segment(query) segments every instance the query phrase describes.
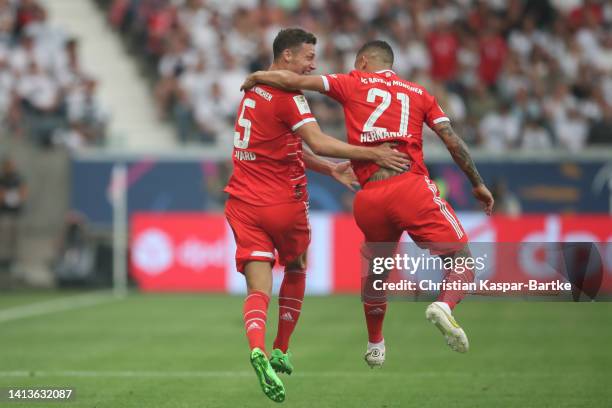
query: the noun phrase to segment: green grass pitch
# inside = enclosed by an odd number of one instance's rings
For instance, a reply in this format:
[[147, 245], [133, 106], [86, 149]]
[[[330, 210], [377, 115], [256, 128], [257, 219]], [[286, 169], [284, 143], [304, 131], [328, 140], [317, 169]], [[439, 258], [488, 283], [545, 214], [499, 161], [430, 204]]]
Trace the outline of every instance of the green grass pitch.
[[[394, 302], [390, 304], [385, 327], [388, 360], [382, 370], [370, 370], [363, 361], [366, 337], [360, 301], [358, 296], [308, 297], [291, 347], [296, 371], [291, 377], [283, 376], [287, 392], [285, 407], [379, 407], [612, 407], [612, 303], [560, 303], [470, 300], [459, 306], [455, 314], [470, 338], [472, 350], [464, 356], [450, 351], [439, 332], [423, 318], [426, 303]], [[150, 295], [132, 294], [127, 299], [0, 323], [0, 387], [62, 386], [76, 388], [76, 399], [70, 402], [36, 403], [0, 402], [0, 406], [29, 407], [164, 408], [177, 407], [278, 407], [262, 394], [248, 361], [249, 354], [241, 320], [242, 298], [217, 295]], [[0, 311], [51, 298], [53, 295], [5, 294], [0, 295]], [[270, 344], [276, 329], [277, 307], [274, 299], [270, 308], [268, 339]]]

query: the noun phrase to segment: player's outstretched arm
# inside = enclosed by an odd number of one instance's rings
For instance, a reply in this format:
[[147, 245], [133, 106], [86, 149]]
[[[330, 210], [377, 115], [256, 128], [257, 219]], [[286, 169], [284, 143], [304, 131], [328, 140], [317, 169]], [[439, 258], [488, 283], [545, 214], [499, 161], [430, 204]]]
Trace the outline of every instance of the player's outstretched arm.
[[245, 81], [241, 86], [241, 90], [247, 90], [259, 83], [268, 85], [287, 90], [308, 90], [320, 92], [325, 92], [325, 88], [322, 77], [318, 75], [300, 75], [287, 70], [273, 70], [269, 71], [257, 71], [248, 75]]
[[484, 210], [487, 215], [491, 214], [494, 204], [494, 200], [492, 195], [486, 186], [476, 167], [474, 162], [464, 141], [456, 134], [448, 121], [435, 124], [433, 129], [442, 140], [449, 151], [455, 162], [461, 169], [469, 179], [473, 187], [473, 194], [484, 206]]
[[331, 157], [373, 161], [380, 166], [398, 171], [402, 171], [406, 169], [410, 162], [406, 154], [394, 150], [390, 144], [384, 144], [372, 147], [368, 147], [354, 146], [340, 141], [322, 132], [320, 128], [316, 122], [309, 122], [299, 127], [296, 132], [306, 143], [315, 154]]
[[352, 191], [355, 191], [355, 187], [359, 186], [358, 181], [348, 161], [337, 163], [319, 157], [313, 153], [307, 148], [305, 148], [303, 154], [303, 158], [306, 168], [332, 177]]

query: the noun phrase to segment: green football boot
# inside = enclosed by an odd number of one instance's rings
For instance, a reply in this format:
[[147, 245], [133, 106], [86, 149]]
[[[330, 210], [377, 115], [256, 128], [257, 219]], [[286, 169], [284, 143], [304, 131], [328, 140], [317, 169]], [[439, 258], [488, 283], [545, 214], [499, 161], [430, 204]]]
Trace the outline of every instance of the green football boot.
[[250, 360], [252, 365], [259, 380], [261, 388], [265, 395], [275, 402], [283, 402], [285, 398], [285, 389], [283, 384], [270, 364], [267, 357], [263, 351], [258, 348], [254, 348], [251, 353]]
[[291, 375], [294, 369], [294, 368], [290, 360], [291, 354], [290, 352], [284, 353], [279, 349], [274, 349], [271, 354], [270, 359], [270, 363], [274, 370], [278, 373], [285, 373]]

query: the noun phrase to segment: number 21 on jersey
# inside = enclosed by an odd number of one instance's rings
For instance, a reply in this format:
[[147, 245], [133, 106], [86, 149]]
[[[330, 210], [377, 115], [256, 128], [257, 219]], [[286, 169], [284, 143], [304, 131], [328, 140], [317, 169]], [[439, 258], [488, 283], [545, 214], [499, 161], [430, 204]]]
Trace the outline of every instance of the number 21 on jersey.
[[[382, 99], [382, 100], [365, 123], [363, 127], [363, 132], [370, 132], [374, 131], [385, 132], [389, 131], [387, 128], [374, 126], [377, 121], [389, 107], [392, 101], [392, 95], [388, 91], [376, 88], [371, 88], [368, 92], [366, 102], [374, 103], [378, 97]], [[397, 93], [395, 98], [401, 102], [401, 112], [399, 128], [399, 134], [407, 134], [410, 102], [408, 95], [403, 93]]]

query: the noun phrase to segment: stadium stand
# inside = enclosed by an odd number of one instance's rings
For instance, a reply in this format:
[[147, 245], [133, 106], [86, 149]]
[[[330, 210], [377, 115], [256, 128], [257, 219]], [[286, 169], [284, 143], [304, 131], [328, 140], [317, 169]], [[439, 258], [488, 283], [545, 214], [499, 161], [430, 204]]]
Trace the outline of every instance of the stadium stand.
[[0, 4], [0, 115], [7, 130], [16, 135], [26, 135], [36, 144], [47, 146], [54, 144], [63, 144], [73, 149], [89, 145], [104, 145], [106, 118], [99, 104], [97, 96], [97, 80], [82, 69], [78, 41], [50, 22], [44, 4], [34, 0], [2, 0]]
[[[124, 35], [132, 50], [141, 60], [153, 83], [160, 116], [173, 118], [180, 141], [195, 140], [210, 144], [233, 125], [233, 108], [240, 96], [238, 85], [246, 72], [266, 68], [270, 60], [270, 43], [281, 26], [301, 26], [317, 34], [319, 41], [319, 72], [344, 72], [351, 69], [355, 51], [366, 40], [382, 38], [390, 42], [396, 51], [396, 70], [400, 75], [426, 85], [438, 98], [464, 137], [473, 145], [495, 151], [547, 149], [554, 148], [574, 152], [592, 144], [610, 144], [612, 140], [603, 136], [602, 130], [610, 126], [612, 99], [612, 4], [600, 1], [570, 2], [556, 0], [531, 2], [517, 0], [507, 1], [438, 0], [405, 2], [392, 0], [262, 2], [251, 0], [230, 1], [178, 0], [96, 0], [107, 9], [110, 23]], [[312, 96], [313, 109], [325, 128], [341, 135], [342, 111], [323, 97]]]

